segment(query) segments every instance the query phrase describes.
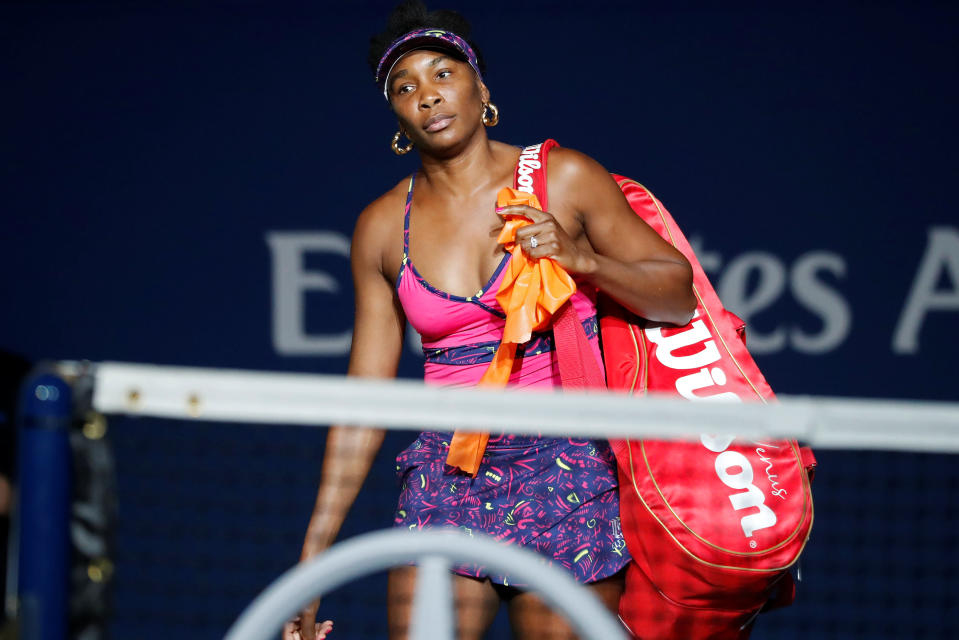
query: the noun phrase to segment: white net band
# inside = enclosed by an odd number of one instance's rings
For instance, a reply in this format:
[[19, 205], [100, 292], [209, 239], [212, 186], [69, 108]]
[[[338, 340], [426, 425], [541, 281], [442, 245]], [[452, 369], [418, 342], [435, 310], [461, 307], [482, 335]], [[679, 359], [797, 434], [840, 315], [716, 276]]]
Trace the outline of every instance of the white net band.
[[744, 438], [794, 438], [820, 449], [874, 449], [950, 453], [959, 453], [959, 403], [784, 397], [769, 405], [697, 402], [661, 397], [636, 397], [604, 392], [568, 394], [548, 392], [436, 388], [414, 381], [361, 379], [337, 376], [178, 367], [103, 362], [95, 366], [94, 408], [101, 412], [169, 418], [190, 418], [215, 421], [289, 424], [323, 426], [331, 424], [361, 425], [410, 430], [447, 430], [456, 429], [599, 438], [684, 438], [704, 433], [733, 433]]

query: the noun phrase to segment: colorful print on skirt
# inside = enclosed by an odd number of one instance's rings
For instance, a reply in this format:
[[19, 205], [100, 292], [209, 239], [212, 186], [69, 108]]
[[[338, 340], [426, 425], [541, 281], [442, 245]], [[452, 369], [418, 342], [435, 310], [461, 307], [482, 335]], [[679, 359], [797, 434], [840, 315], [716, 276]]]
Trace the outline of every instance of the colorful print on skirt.
[[[444, 463], [451, 433], [425, 432], [397, 457], [397, 473], [402, 488], [393, 525], [413, 530], [437, 527], [456, 527], [471, 535], [477, 531], [508, 543], [527, 547], [570, 571], [579, 582], [589, 583], [608, 577], [623, 569], [630, 559], [620, 527], [615, 461], [606, 441], [504, 435], [491, 437], [477, 478], [455, 473]], [[507, 575], [490, 573], [481, 565], [462, 565], [455, 567], [456, 572], [478, 578], [489, 577], [493, 583], [516, 586]]]

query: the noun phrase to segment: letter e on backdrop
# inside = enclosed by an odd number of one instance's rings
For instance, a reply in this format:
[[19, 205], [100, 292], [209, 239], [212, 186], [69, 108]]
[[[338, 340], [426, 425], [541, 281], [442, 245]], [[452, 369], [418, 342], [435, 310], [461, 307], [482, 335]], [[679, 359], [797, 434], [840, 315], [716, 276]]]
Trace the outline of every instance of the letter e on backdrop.
[[308, 334], [305, 325], [305, 296], [307, 292], [339, 293], [341, 289], [335, 277], [324, 271], [308, 271], [305, 266], [305, 255], [312, 252], [331, 253], [348, 259], [350, 250], [350, 240], [342, 234], [335, 232], [267, 232], [266, 239], [272, 258], [273, 307], [272, 311], [274, 348], [282, 355], [309, 356], [342, 356], [349, 353], [352, 333], [350, 328], [340, 333], [320, 334]]

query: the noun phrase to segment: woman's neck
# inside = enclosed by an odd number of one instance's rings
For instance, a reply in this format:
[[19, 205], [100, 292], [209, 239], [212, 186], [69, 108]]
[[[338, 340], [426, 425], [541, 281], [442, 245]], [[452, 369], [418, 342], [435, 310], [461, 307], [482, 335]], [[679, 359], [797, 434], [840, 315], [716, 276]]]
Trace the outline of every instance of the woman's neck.
[[503, 163], [502, 148], [507, 146], [488, 139], [484, 134], [468, 142], [464, 149], [448, 157], [438, 157], [421, 153], [422, 173], [431, 190], [447, 194], [452, 199], [468, 199], [489, 186], [490, 181], [498, 179]]

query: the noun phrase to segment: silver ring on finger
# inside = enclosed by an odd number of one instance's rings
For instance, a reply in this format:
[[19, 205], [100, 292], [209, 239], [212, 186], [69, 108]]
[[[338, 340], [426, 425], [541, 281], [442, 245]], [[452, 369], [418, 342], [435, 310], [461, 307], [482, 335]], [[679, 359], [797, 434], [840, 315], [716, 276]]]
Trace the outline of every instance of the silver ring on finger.
[[532, 236], [530, 240], [530, 247], [534, 249], [539, 245], [539, 243], [536, 236]]

